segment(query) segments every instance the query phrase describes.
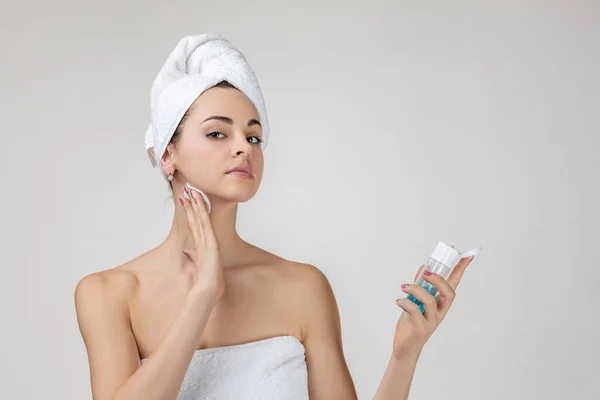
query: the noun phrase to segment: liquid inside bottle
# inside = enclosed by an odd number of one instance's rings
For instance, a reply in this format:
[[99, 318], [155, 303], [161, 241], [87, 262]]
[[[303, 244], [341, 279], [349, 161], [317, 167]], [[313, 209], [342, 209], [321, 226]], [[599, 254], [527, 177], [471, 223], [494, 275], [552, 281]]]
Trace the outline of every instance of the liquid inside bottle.
[[[423, 272], [429, 271], [440, 276], [445, 279], [447, 279], [452, 269], [454, 268], [461, 258], [474, 255], [482, 251], [481, 247], [476, 248], [464, 253], [460, 253], [454, 246], [450, 246], [440, 241], [437, 245], [416, 281], [415, 284], [420, 286], [435, 298], [437, 303], [439, 299], [438, 291], [433, 284], [426, 281], [423, 276]], [[416, 298], [413, 294], [409, 294], [407, 298], [419, 306], [421, 313], [425, 312], [424, 304]]]
[[[427, 270], [437, 274], [443, 277], [443, 278], [447, 278], [451, 270], [449, 267], [438, 261], [432, 258], [430, 258], [415, 283], [417, 285], [422, 287], [433, 296], [436, 297], [436, 301], [439, 299], [438, 292], [434, 285], [426, 281], [423, 276], [423, 272]], [[423, 303], [417, 299], [411, 294], [406, 297], [419, 306], [421, 313], [425, 313], [425, 309]]]

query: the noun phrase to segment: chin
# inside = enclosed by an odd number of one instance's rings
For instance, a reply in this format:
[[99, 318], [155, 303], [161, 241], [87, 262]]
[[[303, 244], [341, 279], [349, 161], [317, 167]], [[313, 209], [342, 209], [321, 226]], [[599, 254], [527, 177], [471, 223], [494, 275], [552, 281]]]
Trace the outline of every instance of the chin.
[[256, 194], [257, 188], [253, 185], [245, 184], [247, 185], [239, 184], [233, 185], [224, 185], [217, 191], [213, 193], [227, 202], [246, 202], [250, 200]]

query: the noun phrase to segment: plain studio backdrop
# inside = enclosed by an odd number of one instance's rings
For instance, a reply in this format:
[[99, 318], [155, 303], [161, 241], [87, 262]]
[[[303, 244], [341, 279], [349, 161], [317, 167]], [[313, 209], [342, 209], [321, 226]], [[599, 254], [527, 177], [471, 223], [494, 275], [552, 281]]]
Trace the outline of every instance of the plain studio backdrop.
[[316, 265], [329, 277], [340, 308], [345, 354], [361, 400], [373, 397], [390, 355], [395, 325], [400, 314], [395, 300], [440, 239], [464, 251], [481, 244], [484, 249], [465, 273], [451, 312], [423, 349], [412, 385], [410, 399], [544, 399], [599, 398], [598, 336], [599, 234], [600, 4], [596, 1], [324, 1], [272, 2], [254, 1], [3, 2], [1, 17], [0, 129], [2, 140], [2, 237], [0, 399], [91, 399], [86, 351], [77, 326], [73, 297], [76, 284], [86, 274], [118, 266], [161, 243], [171, 225], [173, 206], [165, 183], [144, 152], [144, 134], [149, 121], [149, 93], [153, 79], [178, 40], [185, 35], [211, 31], [225, 35], [246, 54], [262, 85], [272, 126], [272, 137], [265, 153], [265, 177], [256, 196], [239, 207], [239, 234], [251, 243], [289, 259]]

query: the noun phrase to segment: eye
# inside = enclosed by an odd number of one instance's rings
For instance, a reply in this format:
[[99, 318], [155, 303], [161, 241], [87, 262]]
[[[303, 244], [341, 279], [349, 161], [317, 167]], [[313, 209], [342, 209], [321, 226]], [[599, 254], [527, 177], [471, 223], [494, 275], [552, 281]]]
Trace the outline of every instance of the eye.
[[215, 135], [223, 135], [222, 133], [217, 131], [214, 131], [206, 134], [207, 137], [216, 138]]
[[256, 136], [252, 136], [249, 138], [255, 138], [256, 140], [256, 142], [251, 143], [253, 144], [259, 144], [263, 142], [263, 140]]

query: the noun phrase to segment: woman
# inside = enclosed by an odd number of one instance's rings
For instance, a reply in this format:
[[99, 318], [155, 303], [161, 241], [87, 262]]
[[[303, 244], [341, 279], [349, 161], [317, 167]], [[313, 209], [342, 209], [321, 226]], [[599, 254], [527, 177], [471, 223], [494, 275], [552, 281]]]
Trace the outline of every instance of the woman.
[[[152, 101], [153, 120], [148, 148], [177, 198], [172, 228], [163, 244], [118, 267], [88, 275], [77, 284], [75, 299], [79, 326], [88, 353], [92, 391], [95, 399], [312, 399], [356, 399], [356, 393], [342, 350], [339, 314], [331, 287], [324, 274], [316, 266], [289, 261], [263, 250], [243, 240], [236, 232], [237, 204], [251, 199], [259, 188], [264, 166], [263, 149], [269, 130], [261, 94], [253, 74], [240, 52], [224, 39], [215, 35], [197, 35], [182, 39], [155, 80]], [[435, 274], [424, 277], [440, 291], [439, 302], [418, 285], [402, 285], [402, 290], [424, 303], [424, 315], [416, 304], [404, 297], [396, 302], [404, 311], [397, 324], [388, 365], [375, 399], [406, 399], [420, 351], [450, 309], [457, 285], [471, 258], [461, 260], [447, 281]]]

